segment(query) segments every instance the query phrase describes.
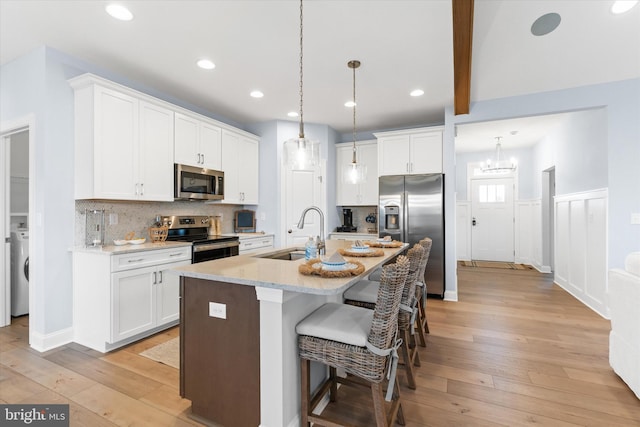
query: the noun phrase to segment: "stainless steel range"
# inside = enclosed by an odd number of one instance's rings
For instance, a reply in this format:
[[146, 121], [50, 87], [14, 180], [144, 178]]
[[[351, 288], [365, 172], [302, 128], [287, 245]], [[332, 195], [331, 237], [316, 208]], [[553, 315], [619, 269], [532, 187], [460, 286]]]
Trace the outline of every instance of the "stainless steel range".
[[192, 247], [192, 263], [197, 263], [227, 257], [238, 255], [239, 251], [239, 238], [236, 236], [212, 236], [208, 234], [210, 219], [208, 216], [162, 216], [162, 224], [169, 227], [167, 241], [178, 241], [193, 242]]

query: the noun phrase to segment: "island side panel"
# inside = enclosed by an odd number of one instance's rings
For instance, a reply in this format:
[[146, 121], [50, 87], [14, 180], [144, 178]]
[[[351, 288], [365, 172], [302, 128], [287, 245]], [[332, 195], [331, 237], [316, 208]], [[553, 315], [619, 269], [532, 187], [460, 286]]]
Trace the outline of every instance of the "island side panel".
[[[260, 422], [260, 309], [254, 287], [186, 277], [181, 277], [180, 376], [180, 392], [182, 396], [192, 401], [192, 414], [229, 427], [258, 426]], [[226, 305], [226, 319], [211, 317], [209, 311], [209, 302]]]

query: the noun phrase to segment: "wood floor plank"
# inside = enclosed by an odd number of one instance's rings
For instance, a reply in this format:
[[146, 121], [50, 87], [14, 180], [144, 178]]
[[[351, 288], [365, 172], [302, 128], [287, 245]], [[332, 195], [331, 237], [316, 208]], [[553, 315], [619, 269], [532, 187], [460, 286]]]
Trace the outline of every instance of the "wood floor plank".
[[164, 385], [172, 387], [175, 391], [179, 390], [179, 371], [167, 365], [154, 361], [148, 358], [126, 350], [120, 350], [101, 356], [100, 359], [104, 361], [136, 373], [154, 380]]
[[121, 426], [167, 426], [184, 427], [198, 425], [194, 422], [177, 418], [139, 400], [133, 398], [125, 394], [100, 384], [97, 384], [92, 387], [73, 396], [72, 400], [82, 406], [100, 415], [116, 425]]
[[31, 396], [27, 400], [17, 403], [28, 404], [69, 404], [69, 409], [70, 425], [81, 427], [87, 426], [94, 427], [114, 427], [115, 425], [106, 419], [84, 407], [72, 401], [65, 397], [50, 390], [46, 390], [41, 393]]
[[131, 371], [71, 349], [65, 349], [45, 357], [46, 359], [61, 366], [65, 367], [99, 383], [126, 394], [136, 399], [147, 394], [161, 386], [162, 384], [154, 380]]
[[51, 362], [27, 351], [22, 348], [17, 348], [11, 351], [0, 353], [0, 364], [1, 364], [55, 392], [64, 396], [69, 397], [95, 384], [95, 382], [73, 371]]
[[46, 390], [45, 387], [30, 379], [0, 364], [0, 399], [8, 403], [14, 404], [20, 402]]
[[525, 395], [501, 390], [494, 390], [487, 392], [485, 388], [457, 381], [450, 381], [448, 392], [454, 395], [461, 396], [471, 399], [496, 405], [517, 409], [531, 414], [544, 415], [550, 418], [576, 425], [588, 427], [597, 427], [619, 425], [627, 425], [629, 420], [600, 412], [559, 403], [553, 400]]

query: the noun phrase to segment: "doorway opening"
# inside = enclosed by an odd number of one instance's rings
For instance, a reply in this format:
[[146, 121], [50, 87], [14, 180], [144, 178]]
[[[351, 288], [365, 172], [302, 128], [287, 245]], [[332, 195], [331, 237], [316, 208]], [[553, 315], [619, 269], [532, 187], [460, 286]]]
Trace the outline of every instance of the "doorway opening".
[[0, 327], [10, 325], [13, 318], [26, 318], [30, 312], [30, 302], [33, 298], [33, 274], [31, 274], [33, 262], [32, 254], [35, 246], [30, 234], [29, 227], [33, 222], [35, 175], [34, 170], [33, 117], [27, 117], [10, 123], [4, 122], [0, 128], [0, 201], [0, 222], [5, 244], [0, 245], [0, 260], [3, 272], [0, 281], [0, 291], [4, 297], [0, 306]]
[[556, 193], [555, 170], [555, 166], [542, 171], [542, 186], [541, 184], [542, 194], [541, 200], [542, 212], [542, 266], [548, 266], [549, 272], [555, 271], [554, 264], [554, 260], [555, 256], [554, 251], [555, 233], [554, 214], [554, 198]]

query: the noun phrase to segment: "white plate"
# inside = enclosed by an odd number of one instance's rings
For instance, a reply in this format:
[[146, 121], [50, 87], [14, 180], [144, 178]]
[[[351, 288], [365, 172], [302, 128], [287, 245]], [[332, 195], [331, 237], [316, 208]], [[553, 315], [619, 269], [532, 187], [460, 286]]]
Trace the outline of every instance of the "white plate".
[[119, 246], [125, 245], [129, 243], [129, 241], [125, 240], [115, 240], [113, 241], [114, 245]]
[[362, 246], [356, 246], [352, 245], [351, 247], [351, 251], [356, 252], [367, 252], [369, 251], [369, 247], [368, 245]]
[[328, 264], [324, 262], [320, 262], [322, 263], [317, 263], [312, 267], [316, 268], [321, 269], [328, 271], [337, 271], [350, 270], [356, 268], [356, 265], [351, 263], [343, 262], [345, 263], [336, 264], [338, 263], [332, 263]]
[[128, 242], [131, 244], [136, 245], [145, 243], [146, 239], [147, 238], [142, 238], [138, 239], [133, 239]]

